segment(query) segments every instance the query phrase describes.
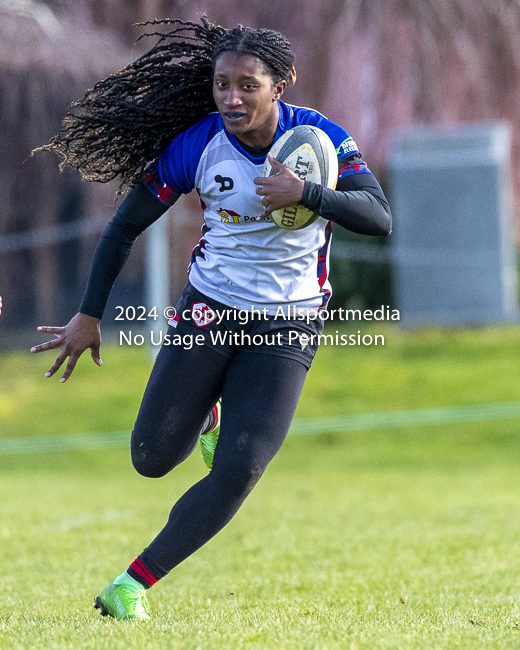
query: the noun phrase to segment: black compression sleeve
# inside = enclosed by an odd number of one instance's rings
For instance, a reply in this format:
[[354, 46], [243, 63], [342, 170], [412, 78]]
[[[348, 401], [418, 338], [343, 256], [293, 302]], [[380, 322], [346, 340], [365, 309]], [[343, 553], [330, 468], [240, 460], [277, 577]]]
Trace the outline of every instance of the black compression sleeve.
[[351, 175], [339, 180], [335, 191], [318, 184], [307, 181], [305, 183], [301, 204], [328, 220], [332, 221], [353, 232], [369, 235], [387, 235], [391, 233], [392, 222], [390, 208], [382, 190], [378, 182], [371, 173], [363, 173]]
[[114, 283], [129, 255], [135, 239], [148, 227], [167, 211], [169, 206], [165, 205], [141, 184], [134, 187], [129, 193], [106, 228], [99, 242], [95, 252], [86, 289], [79, 309], [81, 313], [101, 319], [110, 293]]

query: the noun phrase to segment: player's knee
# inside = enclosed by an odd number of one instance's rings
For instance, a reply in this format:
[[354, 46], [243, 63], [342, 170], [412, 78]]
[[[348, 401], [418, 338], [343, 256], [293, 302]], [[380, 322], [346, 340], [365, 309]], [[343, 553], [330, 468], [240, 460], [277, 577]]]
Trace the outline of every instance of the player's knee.
[[171, 469], [171, 467], [165, 465], [164, 461], [159, 458], [152, 456], [145, 451], [138, 448], [131, 451], [132, 463], [136, 471], [141, 475], [148, 478], [159, 478], [165, 476]]
[[133, 465], [136, 471], [143, 476], [151, 478], [159, 478], [169, 473], [172, 469], [186, 458], [193, 448], [191, 444], [187, 450], [185, 440], [179, 440], [178, 444], [174, 445], [171, 440], [166, 440], [157, 435], [153, 436], [147, 429], [143, 430], [137, 423], [132, 434], [131, 445], [131, 456]]

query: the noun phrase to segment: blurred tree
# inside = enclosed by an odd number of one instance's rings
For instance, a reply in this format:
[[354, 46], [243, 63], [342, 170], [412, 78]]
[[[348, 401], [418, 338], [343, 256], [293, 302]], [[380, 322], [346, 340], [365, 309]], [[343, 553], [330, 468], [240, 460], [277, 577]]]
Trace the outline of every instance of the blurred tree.
[[[85, 89], [114, 66], [123, 66], [128, 60], [128, 55], [114, 37], [91, 30], [75, 33], [72, 39], [70, 24], [58, 19], [46, 5], [30, 0], [0, 0], [0, 122], [2, 133], [0, 140], [0, 193], [2, 197], [0, 234], [22, 232], [92, 215], [93, 211], [108, 202], [111, 195], [83, 183], [72, 173], [59, 174], [55, 157], [42, 155], [30, 159], [31, 150], [47, 141], [59, 128], [67, 106], [73, 100], [83, 95]], [[12, 307], [3, 325], [27, 323], [33, 318], [39, 322], [55, 322], [65, 298], [60, 267], [64, 265], [59, 245], [37, 247], [16, 255], [4, 254], [0, 259], [0, 281], [4, 298], [9, 298]], [[68, 249], [75, 259], [75, 264], [66, 276], [68, 281], [79, 271], [81, 242], [73, 242]]]

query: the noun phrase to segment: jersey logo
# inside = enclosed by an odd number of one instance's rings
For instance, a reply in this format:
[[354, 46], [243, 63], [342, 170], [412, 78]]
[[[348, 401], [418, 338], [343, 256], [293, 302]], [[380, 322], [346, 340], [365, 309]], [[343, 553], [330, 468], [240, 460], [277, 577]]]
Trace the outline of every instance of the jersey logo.
[[221, 208], [218, 213], [221, 218], [221, 222], [225, 223], [229, 223], [238, 224], [240, 219], [240, 215], [232, 210], [226, 210]]
[[197, 327], [205, 327], [211, 323], [217, 318], [217, 314], [206, 304], [201, 302], [197, 302], [192, 305], [191, 312], [191, 316], [193, 321]]
[[220, 208], [217, 212], [221, 219], [221, 223], [232, 224], [236, 224], [252, 222], [257, 221], [268, 222], [272, 223], [273, 221], [272, 217], [270, 216], [263, 218], [259, 216], [254, 216], [240, 215], [234, 211]]
[[352, 137], [349, 137], [342, 142], [336, 150], [339, 157], [343, 157], [350, 154], [359, 152], [356, 144]]
[[220, 192], [228, 191], [234, 188], [234, 182], [232, 178], [228, 177], [223, 177], [220, 175], [216, 175], [218, 176], [215, 176], [214, 180], [222, 186], [219, 189]]

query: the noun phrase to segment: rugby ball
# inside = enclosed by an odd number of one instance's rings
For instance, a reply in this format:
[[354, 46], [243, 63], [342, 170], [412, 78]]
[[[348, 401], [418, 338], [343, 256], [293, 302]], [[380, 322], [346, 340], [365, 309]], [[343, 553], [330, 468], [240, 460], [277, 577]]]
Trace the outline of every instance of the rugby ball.
[[[303, 180], [307, 180], [334, 189], [338, 178], [338, 160], [335, 148], [330, 138], [323, 130], [311, 125], [300, 125], [286, 132], [275, 142], [270, 152], [278, 161], [287, 166]], [[275, 211], [271, 215], [275, 223], [282, 228], [290, 230], [299, 230], [313, 223], [319, 215], [299, 204], [295, 206]], [[263, 169], [262, 176], [269, 177], [276, 173], [266, 157]]]

